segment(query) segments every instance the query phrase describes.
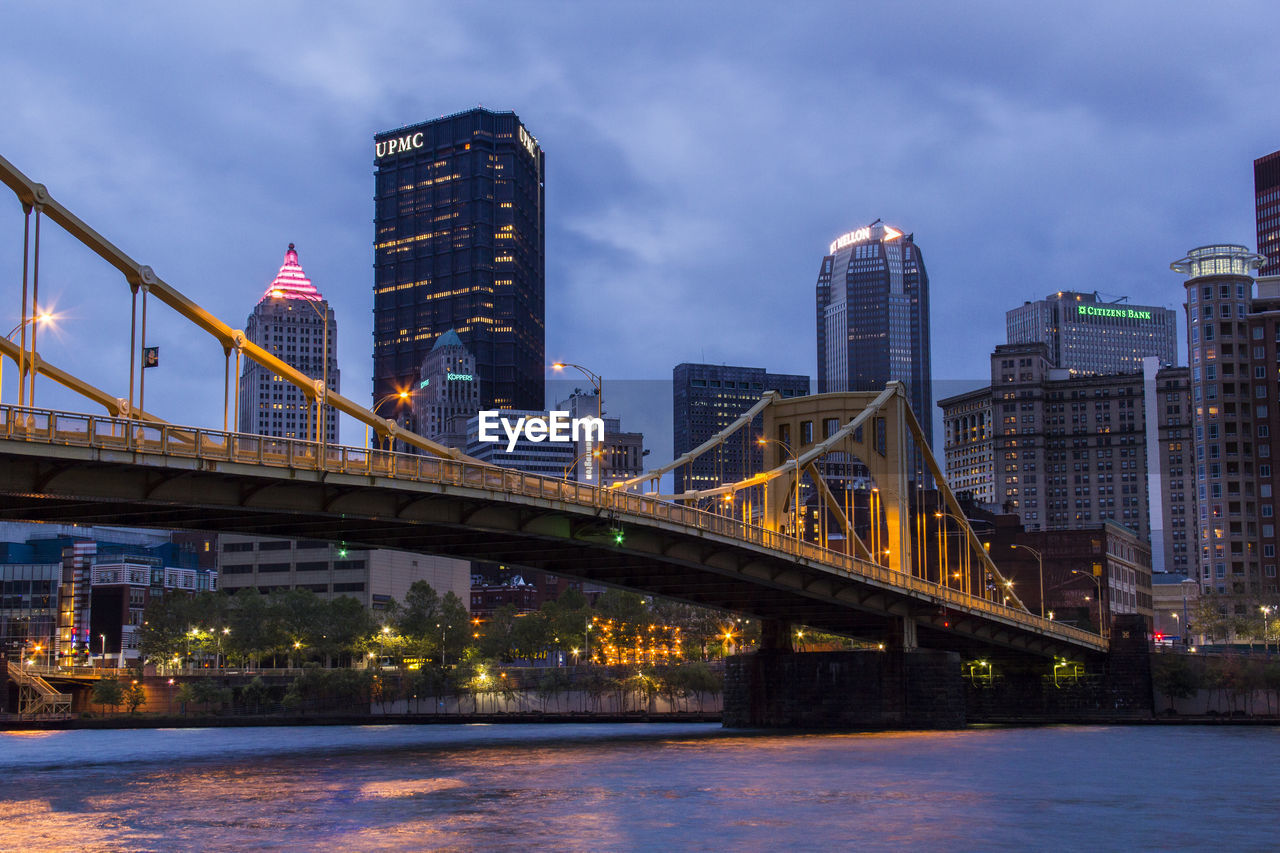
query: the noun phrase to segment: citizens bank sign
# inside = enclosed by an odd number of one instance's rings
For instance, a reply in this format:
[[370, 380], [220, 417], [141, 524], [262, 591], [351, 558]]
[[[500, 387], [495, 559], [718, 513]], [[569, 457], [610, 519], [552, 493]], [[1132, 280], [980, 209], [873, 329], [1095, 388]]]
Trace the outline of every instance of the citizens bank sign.
[[502, 416], [501, 410], [483, 410], [478, 413], [478, 438], [480, 442], [497, 443], [506, 438], [506, 452], [511, 453], [522, 438], [530, 442], [575, 443], [583, 439], [588, 443], [604, 441], [604, 420], [598, 417], [571, 418], [569, 411], [550, 411], [546, 417], [532, 417], [520, 416], [514, 420]]
[[417, 132], [412, 134], [375, 143], [376, 158], [380, 158], [394, 154], [401, 153], [422, 148], [424, 144], [424, 132]]
[[1152, 313], [1148, 310], [1138, 310], [1130, 308], [1114, 308], [1089, 305], [1078, 305], [1077, 310], [1077, 317], [1099, 317], [1121, 319], [1152, 320]]

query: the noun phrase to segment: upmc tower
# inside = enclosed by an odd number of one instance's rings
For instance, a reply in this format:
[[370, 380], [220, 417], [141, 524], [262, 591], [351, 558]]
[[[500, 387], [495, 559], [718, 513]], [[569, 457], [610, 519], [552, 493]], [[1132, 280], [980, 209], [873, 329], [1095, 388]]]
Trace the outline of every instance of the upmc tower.
[[931, 443], [933, 416], [931, 370], [928, 279], [919, 249], [910, 235], [878, 222], [845, 234], [832, 242], [821, 266], [817, 283], [817, 392], [858, 391], [881, 391], [889, 381], [898, 380], [907, 383], [912, 409]]
[[514, 113], [476, 109], [375, 135], [374, 400], [380, 414], [407, 423], [412, 407], [404, 400], [386, 398], [417, 387], [419, 369], [440, 335], [452, 329], [476, 361], [482, 408], [537, 409], [544, 408], [544, 155], [537, 141]]

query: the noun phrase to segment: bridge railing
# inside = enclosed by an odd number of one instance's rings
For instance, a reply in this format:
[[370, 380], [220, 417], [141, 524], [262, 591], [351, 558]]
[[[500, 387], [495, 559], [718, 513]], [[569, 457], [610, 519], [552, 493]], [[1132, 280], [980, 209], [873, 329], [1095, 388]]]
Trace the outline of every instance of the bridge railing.
[[814, 563], [843, 574], [915, 591], [949, 607], [985, 613], [1037, 631], [1092, 644], [1100, 642], [1097, 635], [872, 562], [867, 561], [734, 518], [641, 495], [487, 465], [373, 449], [319, 444], [307, 441], [139, 422], [103, 416], [32, 409], [0, 405], [0, 436], [60, 445], [73, 445], [283, 468], [297, 468], [463, 487], [574, 504], [597, 512], [658, 520], [758, 546]]

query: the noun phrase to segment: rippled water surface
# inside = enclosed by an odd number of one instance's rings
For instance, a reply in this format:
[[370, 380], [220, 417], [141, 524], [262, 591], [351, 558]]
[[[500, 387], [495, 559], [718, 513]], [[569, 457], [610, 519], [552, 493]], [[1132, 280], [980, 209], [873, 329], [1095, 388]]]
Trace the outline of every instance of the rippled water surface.
[[1280, 731], [1267, 728], [1068, 727], [931, 733], [786, 735], [725, 733], [717, 725], [644, 725], [440, 726], [148, 730], [0, 733], [0, 851], [334, 850], [973, 850], [1274, 849], [1280, 834]]

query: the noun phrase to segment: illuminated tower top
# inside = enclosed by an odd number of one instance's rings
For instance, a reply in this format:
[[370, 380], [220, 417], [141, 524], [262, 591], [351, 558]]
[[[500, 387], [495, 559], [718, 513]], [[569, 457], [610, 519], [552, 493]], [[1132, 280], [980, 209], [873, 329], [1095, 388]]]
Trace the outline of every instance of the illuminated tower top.
[[314, 286], [301, 267], [294, 243], [290, 243], [284, 257], [284, 260], [276, 276], [268, 286], [260, 301], [271, 298], [302, 299], [313, 301], [323, 301], [323, 297]]

